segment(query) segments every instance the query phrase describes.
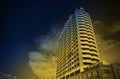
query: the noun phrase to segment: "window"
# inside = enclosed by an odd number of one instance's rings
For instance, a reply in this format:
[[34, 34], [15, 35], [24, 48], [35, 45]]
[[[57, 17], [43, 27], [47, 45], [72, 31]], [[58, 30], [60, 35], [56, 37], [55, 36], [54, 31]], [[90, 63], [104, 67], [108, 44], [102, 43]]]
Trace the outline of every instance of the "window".
[[97, 75], [99, 75], [99, 70], [96, 70]]
[[76, 64], [74, 67], [76, 68]]
[[74, 60], [74, 64], [76, 61], [77, 60]]
[[79, 53], [77, 53], [76, 56], [79, 56]]
[[77, 66], [79, 66], [79, 63], [77, 63]]
[[110, 70], [108, 69], [104, 69], [105, 74], [111, 74]]
[[75, 73], [75, 74], [79, 74], [80, 72], [80, 70], [76, 70]]

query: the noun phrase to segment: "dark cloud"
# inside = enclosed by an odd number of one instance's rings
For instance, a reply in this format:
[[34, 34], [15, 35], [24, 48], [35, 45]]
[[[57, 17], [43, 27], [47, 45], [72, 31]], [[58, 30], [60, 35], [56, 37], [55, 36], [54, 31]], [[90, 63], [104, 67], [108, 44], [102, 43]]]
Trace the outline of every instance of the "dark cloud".
[[94, 23], [93, 23], [95, 27], [95, 31], [101, 36], [102, 36], [102, 39], [109, 40], [107, 39], [117, 40], [115, 41], [119, 40], [120, 37], [118, 36], [120, 33], [120, 22], [115, 22], [112, 24], [108, 24], [102, 21], [97, 20], [99, 21], [94, 21]]
[[119, 50], [120, 48], [120, 40], [119, 42], [120, 36], [119, 38], [120, 32], [120, 26], [119, 22], [115, 22], [111, 24], [112, 23], [109, 24], [104, 22], [100, 20], [96, 20], [98, 21], [94, 21], [93, 23], [95, 27], [93, 28], [95, 28], [95, 32], [98, 45], [98, 46], [100, 53], [101, 59], [104, 60], [109, 61], [107, 62], [112, 63], [119, 62], [120, 60], [119, 56], [120, 54]]

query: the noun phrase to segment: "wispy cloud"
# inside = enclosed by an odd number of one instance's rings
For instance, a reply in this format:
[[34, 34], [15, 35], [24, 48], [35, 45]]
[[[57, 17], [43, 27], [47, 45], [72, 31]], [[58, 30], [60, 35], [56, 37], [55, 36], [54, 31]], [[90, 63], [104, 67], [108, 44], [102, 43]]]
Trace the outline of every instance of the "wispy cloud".
[[54, 75], [55, 77], [56, 69], [56, 62], [58, 53], [57, 49], [58, 45], [57, 47], [57, 42], [59, 35], [59, 34], [61, 31], [61, 27], [56, 26], [56, 28], [52, 27], [51, 31], [47, 34], [49, 35], [45, 35], [40, 38], [37, 40], [36, 41], [38, 44], [38, 50], [33, 52], [31, 52], [29, 53], [29, 57], [30, 59], [29, 64], [35, 74], [39, 77], [45, 77], [45, 79], [50, 79], [50, 77]]

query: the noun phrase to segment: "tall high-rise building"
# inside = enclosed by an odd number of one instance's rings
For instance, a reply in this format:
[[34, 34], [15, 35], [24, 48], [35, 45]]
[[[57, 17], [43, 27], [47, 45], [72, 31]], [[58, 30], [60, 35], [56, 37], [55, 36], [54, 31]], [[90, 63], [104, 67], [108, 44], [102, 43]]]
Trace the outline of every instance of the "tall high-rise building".
[[82, 72], [91, 65], [92, 65], [100, 61], [99, 56], [98, 50], [95, 37], [94, 31], [90, 16], [89, 15], [83, 8], [80, 8], [75, 11], [73, 15], [71, 15], [67, 21], [61, 34], [59, 40], [59, 45], [58, 49], [59, 55], [57, 63], [57, 67], [56, 78], [59, 79], [71, 79], [70, 77], [77, 74]]

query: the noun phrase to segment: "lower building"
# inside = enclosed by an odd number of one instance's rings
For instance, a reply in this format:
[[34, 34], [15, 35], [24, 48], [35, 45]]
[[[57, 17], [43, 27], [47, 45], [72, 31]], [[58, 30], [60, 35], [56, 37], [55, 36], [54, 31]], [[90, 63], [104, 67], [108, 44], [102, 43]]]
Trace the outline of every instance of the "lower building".
[[85, 69], [85, 71], [81, 72], [72, 73], [72, 74], [66, 77], [66, 79], [120, 79], [120, 64], [117, 63], [113, 64], [109, 64], [111, 65], [107, 64], [98, 63], [96, 64], [91, 66]]

